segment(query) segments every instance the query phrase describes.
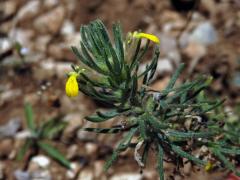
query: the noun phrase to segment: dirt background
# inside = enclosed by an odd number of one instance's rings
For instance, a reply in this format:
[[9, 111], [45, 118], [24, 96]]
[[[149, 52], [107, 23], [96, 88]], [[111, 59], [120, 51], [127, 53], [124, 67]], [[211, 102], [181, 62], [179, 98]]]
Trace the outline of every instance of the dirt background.
[[[20, 171], [25, 175], [31, 175], [33, 179], [57, 179], [102, 180], [106, 179], [115, 180], [136, 180], [140, 179], [153, 180], [157, 178], [154, 156], [149, 159], [148, 166], [140, 175], [140, 170], [132, 155], [132, 151], [124, 152], [108, 173], [103, 172], [102, 168], [104, 161], [110, 154], [119, 137], [114, 135], [107, 136], [81, 132], [73, 132], [77, 126], [88, 126], [96, 127], [97, 125], [86, 122], [83, 117], [90, 114], [98, 108], [106, 109], [82, 94], [73, 99], [68, 98], [64, 91], [66, 79], [66, 73], [71, 70], [70, 65], [79, 63], [77, 59], [70, 50], [71, 45], [79, 45], [79, 32], [80, 26], [98, 18], [102, 20], [110, 30], [112, 24], [117, 21], [121, 22], [124, 32], [139, 30], [159, 36], [161, 40], [161, 52], [156, 78], [152, 85], [153, 89], [160, 90], [167, 84], [169, 78], [180, 62], [184, 62], [186, 67], [179, 82], [187, 78], [192, 78], [202, 74], [213, 76], [214, 82], [208, 90], [209, 96], [216, 98], [226, 98], [225, 109], [230, 111], [240, 104], [239, 90], [240, 86], [240, 0], [201, 0], [197, 6], [188, 6], [183, 2], [192, 2], [185, 0], [174, 1], [160, 0], [0, 0], [0, 7], [0, 179], [21, 179], [16, 173]], [[22, 143], [23, 139], [19, 138], [26, 130], [24, 107], [25, 102], [31, 103], [34, 109], [36, 119], [38, 123], [49, 119], [58, 116], [69, 124], [59, 139], [51, 142], [74, 164], [74, 170], [68, 171], [47, 156], [50, 165], [41, 168], [36, 162], [30, 161], [26, 171], [22, 171], [24, 163], [15, 160], [16, 154]], [[223, 171], [208, 173], [191, 165], [182, 167], [182, 173], [178, 175], [171, 165], [165, 163], [166, 179], [214, 179], [218, 180], [227, 179], [227, 173]], [[9, 127], [16, 127], [10, 136], [6, 137], [6, 131]], [[111, 122], [99, 125], [106, 127], [118, 122]], [[16, 47], [16, 41], [20, 44], [21, 48]], [[10, 126], [9, 121], [15, 125]]]

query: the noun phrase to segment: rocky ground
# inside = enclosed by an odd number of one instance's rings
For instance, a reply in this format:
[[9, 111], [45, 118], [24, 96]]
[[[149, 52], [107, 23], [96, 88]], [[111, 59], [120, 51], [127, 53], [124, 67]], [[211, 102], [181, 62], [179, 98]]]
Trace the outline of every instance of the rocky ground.
[[[167, 84], [169, 78], [180, 62], [184, 62], [187, 66], [181, 78], [192, 78], [200, 74], [212, 75], [214, 79], [208, 93], [215, 98], [226, 98], [225, 107], [226, 111], [231, 111], [240, 104], [239, 90], [240, 86], [240, 0], [202, 0], [196, 8], [189, 11], [177, 11], [169, 1], [151, 0], [33, 0], [0, 0], [0, 6], [0, 179], [57, 179], [102, 180], [106, 179], [115, 180], [137, 180], [144, 179], [148, 180], [157, 179], [154, 163], [149, 163], [149, 167], [140, 174], [140, 170], [133, 158], [131, 151], [125, 152], [114, 166], [106, 174], [102, 169], [105, 160], [110, 154], [118, 136], [97, 135], [93, 133], [73, 132], [77, 126], [96, 126], [85, 121], [83, 117], [90, 114], [98, 108], [103, 108], [82, 94], [72, 100], [64, 94], [64, 86], [66, 79], [66, 74], [71, 68], [72, 62], [77, 65], [78, 61], [69, 48], [79, 43], [79, 29], [81, 25], [86, 24], [99, 17], [110, 29], [112, 22], [121, 21], [125, 33], [141, 29], [145, 32], [155, 34], [161, 38], [161, 55], [158, 66], [156, 78], [152, 85], [153, 89], [160, 90]], [[41, 152], [30, 160], [24, 170], [25, 162], [16, 161], [16, 155], [23, 141], [27, 137], [24, 110], [24, 102], [30, 102], [34, 109], [36, 120], [40, 123], [56, 116], [61, 116], [61, 120], [69, 122], [61, 137], [52, 142], [72, 163], [73, 170], [67, 170]], [[218, 172], [208, 173], [191, 166], [191, 164], [184, 166], [182, 174], [175, 174], [174, 168], [170, 164], [165, 164], [168, 179], [226, 179], [226, 172]], [[112, 124], [106, 123], [99, 126], [109, 126]]]

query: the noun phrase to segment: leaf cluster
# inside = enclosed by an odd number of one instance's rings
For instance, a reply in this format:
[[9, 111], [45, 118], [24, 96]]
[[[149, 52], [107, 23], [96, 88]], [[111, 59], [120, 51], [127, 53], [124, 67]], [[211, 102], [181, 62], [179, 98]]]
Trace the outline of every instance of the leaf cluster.
[[32, 107], [29, 103], [25, 103], [25, 114], [27, 127], [30, 133], [30, 135], [25, 141], [23, 145], [20, 149], [18, 153], [17, 158], [18, 160], [22, 160], [25, 156], [27, 152], [31, 150], [33, 154], [31, 155], [34, 155], [41, 149], [51, 157], [64, 166], [70, 169], [70, 165], [69, 160], [65, 159], [64, 155], [59, 152], [55, 147], [46, 142], [47, 140], [51, 140], [56, 137], [63, 131], [67, 124], [65, 122], [61, 121], [60, 122], [58, 118], [54, 119], [51, 119], [45, 122], [44, 122], [39, 126], [36, 125], [34, 118], [34, 114], [32, 108]]
[[[117, 133], [124, 132], [125, 134], [114, 151], [112, 157], [106, 162], [105, 169], [107, 170], [115, 161], [120, 153], [133, 146], [135, 147], [140, 146], [142, 153], [139, 157], [135, 157], [140, 164], [145, 164], [147, 159], [148, 152], [152, 146], [156, 148], [156, 155], [160, 180], [164, 179], [163, 172], [163, 162], [166, 161], [176, 164], [183, 165], [184, 158], [193, 163], [200, 166], [205, 166], [209, 160], [207, 156], [193, 153], [204, 145], [208, 148], [208, 154], [212, 155], [215, 161], [220, 161], [221, 165], [236, 173], [237, 172], [232, 161], [234, 156], [239, 155], [239, 144], [232, 142], [226, 141], [227, 133], [221, 126], [222, 120], [208, 118], [208, 114], [210, 114], [224, 102], [223, 100], [212, 101], [204, 95], [204, 91], [213, 80], [209, 77], [202, 76], [192, 81], [186, 81], [179, 85], [175, 86], [177, 80], [184, 68], [184, 64], [180, 64], [165, 89], [161, 91], [155, 91], [148, 87], [153, 78], [156, 71], [159, 54], [159, 49], [158, 45], [154, 45], [152, 58], [143, 73], [138, 73], [139, 65], [143, 60], [143, 58], [149, 48], [150, 40], [143, 45], [141, 39], [130, 37], [124, 39], [120, 25], [115, 23], [113, 26], [113, 36], [114, 41], [112, 42], [104, 25], [100, 20], [96, 20], [87, 25], [81, 27], [81, 35], [80, 48], [72, 47], [72, 49], [81, 62], [88, 70], [80, 73], [78, 81], [80, 90], [84, 93], [92, 98], [107, 104], [112, 105], [112, 109], [106, 112], [98, 112], [85, 118], [89, 121], [96, 123], [107, 121], [115, 117], [123, 116], [126, 120], [126, 124], [108, 128], [85, 128], [81, 130], [99, 133]], [[131, 141], [134, 136], [138, 136], [138, 143], [132, 145]], [[74, 71], [79, 72], [77, 67], [73, 66]]]

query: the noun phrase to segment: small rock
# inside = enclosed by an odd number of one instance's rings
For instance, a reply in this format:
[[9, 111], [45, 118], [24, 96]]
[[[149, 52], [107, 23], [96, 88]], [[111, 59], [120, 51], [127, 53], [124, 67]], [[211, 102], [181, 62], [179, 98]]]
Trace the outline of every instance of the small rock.
[[16, 12], [17, 8], [17, 4], [16, 1], [4, 1], [6, 2], [1, 2], [0, 5], [0, 10], [3, 14], [5, 17], [12, 15]]
[[[67, 20], [65, 20], [61, 29], [61, 34], [64, 35], [70, 35], [74, 34], [75, 30], [74, 25], [71, 21]], [[80, 36], [79, 33], [78, 36]]]
[[22, 93], [21, 89], [12, 89], [10, 90], [6, 90], [6, 91], [1, 93], [0, 96], [0, 105], [2, 105], [7, 102], [9, 102], [15, 99], [21, 95]]
[[89, 132], [80, 130], [77, 132], [77, 138], [80, 140], [87, 141], [91, 141], [95, 139], [96, 139], [96, 134], [94, 133]]
[[86, 143], [85, 147], [86, 151], [86, 152], [88, 155], [92, 155], [96, 153], [98, 148], [98, 146], [94, 143]]
[[40, 9], [40, 1], [38, 0], [30, 0], [32, 1], [27, 1], [27, 2], [19, 11], [17, 15], [17, 19], [19, 20], [23, 20], [22, 21], [27, 19], [32, 18], [38, 14]]
[[9, 33], [9, 38], [13, 40], [15, 41], [13, 42], [17, 42], [20, 43], [22, 47], [25, 47], [30, 48], [31, 46], [32, 41], [30, 40], [34, 37], [35, 33], [32, 29], [25, 29], [17, 28], [13, 28]]
[[7, 38], [0, 38], [0, 54], [4, 53], [12, 48], [12, 45], [9, 39]]
[[39, 165], [39, 167], [43, 168], [47, 168], [50, 164], [50, 162], [49, 158], [43, 155], [39, 155], [34, 157], [30, 160], [33, 162]]
[[83, 118], [82, 114], [78, 113], [70, 113], [64, 117], [63, 120], [63, 121], [68, 123], [68, 125], [64, 131], [66, 133], [70, 133], [74, 131], [75, 129], [80, 127], [83, 123]]
[[170, 74], [173, 70], [173, 66], [170, 61], [171, 60], [164, 58], [166, 59], [159, 59], [158, 64], [156, 71], [157, 76], [158, 75], [161, 75], [167, 72], [169, 73], [170, 71]]
[[191, 162], [186, 162], [188, 163], [184, 164], [183, 171], [185, 175], [190, 175], [191, 173], [192, 167]]
[[25, 131], [21, 131], [15, 134], [15, 138], [19, 140], [23, 140], [28, 138], [33, 137], [33, 136], [32, 132], [28, 130], [23, 130]]
[[31, 178], [30, 179], [30, 174], [28, 172], [24, 171], [17, 169], [19, 170], [14, 171], [14, 175], [16, 179], [17, 180], [30, 180]]
[[164, 78], [156, 81], [151, 85], [151, 87], [153, 90], [160, 91], [165, 89], [170, 79], [168, 75], [167, 77]]
[[72, 144], [74, 145], [71, 145], [68, 149], [66, 157], [67, 159], [71, 159], [75, 157], [77, 153], [78, 149], [78, 146], [76, 144]]
[[30, 174], [30, 176], [31, 180], [52, 180], [51, 174], [50, 174], [49, 170], [37, 170], [39, 171], [35, 171]]
[[129, 173], [126, 173], [122, 174], [116, 174], [109, 179], [112, 180], [142, 180], [143, 179], [142, 175], [138, 173], [139, 174]]
[[37, 18], [34, 22], [34, 26], [37, 31], [44, 34], [50, 33], [52, 34], [56, 34], [60, 29], [62, 25], [64, 18], [65, 12], [64, 7], [60, 6], [59, 6], [49, 12], [42, 15]]
[[10, 119], [8, 123], [2, 126], [0, 126], [0, 139], [3, 138], [10, 137], [14, 137], [17, 131], [18, 131], [21, 126], [21, 124], [20, 119], [16, 118], [12, 119]]
[[73, 179], [77, 177], [76, 176], [80, 169], [80, 167], [78, 163], [71, 163], [70, 165], [71, 169], [67, 171], [66, 175], [69, 179]]
[[93, 180], [94, 179], [93, 172], [89, 169], [83, 169], [80, 173], [78, 177], [78, 180]]
[[50, 59], [47, 60], [42, 62], [40, 62], [40, 66], [42, 69], [37, 70], [36, 74], [37, 74], [44, 77], [44, 75], [47, 76], [51, 76], [55, 74], [56, 74], [60, 77], [64, 77], [68, 72], [72, 70], [71, 67], [71, 63], [61, 62], [57, 62], [59, 63], [54, 62], [54, 60]]
[[44, 0], [44, 3], [43, 3], [46, 8], [51, 8], [59, 4], [59, 0]]
[[160, 37], [161, 42], [160, 45], [160, 49], [161, 53], [166, 54], [167, 54], [172, 51], [176, 49], [177, 47], [177, 45], [176, 38], [170, 36], [166, 34], [161, 34]]
[[234, 86], [240, 87], [240, 72], [235, 72], [233, 76], [233, 85], [236, 85]]
[[191, 59], [192, 59], [199, 58], [197, 59], [204, 57], [206, 55], [207, 51], [206, 47], [204, 45], [192, 42], [190, 43], [189, 43], [187, 47], [183, 50], [183, 54], [184, 53]]
[[218, 38], [217, 36], [217, 32], [216, 32], [215, 28], [210, 22], [206, 21], [207, 22], [200, 23], [194, 30], [190, 36], [190, 41], [198, 43], [204, 45], [208, 45], [216, 43]]
[[0, 163], [0, 179], [2, 180], [6, 179], [5, 176], [5, 167], [3, 163], [1, 161]]
[[103, 170], [104, 164], [106, 162], [99, 160], [98, 160], [94, 162], [94, 175], [95, 177], [99, 177], [103, 174]]
[[[60, 43], [50, 44], [48, 48], [48, 54], [55, 59], [59, 60], [76, 61], [77, 58], [76, 57], [71, 50], [71, 46], [76, 44], [77, 43], [73, 43], [64, 42]], [[79, 43], [79, 41], [76, 42]], [[76, 38], [75, 41], [77, 40]]]
[[39, 51], [44, 52], [47, 50], [48, 45], [49, 41], [50, 43], [51, 37], [50, 35], [41, 35], [43, 36], [38, 36], [36, 40], [36, 42], [35, 49]]
[[35, 162], [33, 162], [31, 161], [28, 166], [28, 172], [31, 173], [38, 171], [40, 169], [39, 165]]
[[0, 146], [0, 157], [8, 157], [11, 153], [11, 152], [13, 149], [13, 140], [11, 139], [3, 139], [2, 141], [1, 139]]

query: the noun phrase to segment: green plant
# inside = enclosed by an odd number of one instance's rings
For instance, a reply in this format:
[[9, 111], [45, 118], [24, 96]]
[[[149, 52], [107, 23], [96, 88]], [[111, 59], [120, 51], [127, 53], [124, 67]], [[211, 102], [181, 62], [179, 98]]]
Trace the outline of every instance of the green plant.
[[[192, 81], [187, 81], [176, 87], [175, 84], [185, 65], [181, 64], [173, 75], [166, 88], [160, 92], [151, 90], [149, 86], [156, 70], [159, 54], [159, 49], [157, 37], [152, 35], [136, 32], [124, 38], [119, 24], [113, 24], [113, 32], [114, 42], [113, 44], [104, 25], [100, 20], [96, 20], [85, 26], [82, 26], [80, 32], [81, 37], [80, 48], [72, 47], [73, 52], [81, 62], [80, 66], [72, 66], [73, 70], [70, 74], [66, 86], [66, 93], [70, 96], [76, 96], [78, 89], [93, 99], [112, 106], [112, 110], [105, 112], [97, 112], [93, 115], [86, 117], [87, 120], [96, 123], [103, 122], [122, 115], [126, 121], [122, 124], [117, 123], [118, 126], [107, 128], [83, 128], [82, 130], [100, 133], [118, 133], [123, 132], [125, 134], [114, 151], [112, 157], [105, 163], [105, 171], [114, 163], [120, 153], [130, 147], [135, 146], [135, 158], [140, 166], [143, 168], [147, 160], [147, 156], [150, 148], [155, 146], [159, 174], [161, 180], [165, 179], [164, 178], [163, 162], [166, 161], [181, 165], [184, 158], [197, 165], [204, 166], [206, 170], [210, 170], [214, 166], [224, 166], [233, 172], [237, 173], [233, 163], [229, 162], [234, 160], [234, 156], [240, 154], [239, 144], [227, 141], [225, 138], [229, 133], [221, 128], [220, 120], [216, 118], [207, 120], [206, 116], [223, 103], [223, 100], [217, 101], [208, 100], [203, 92], [208, 87], [212, 80], [211, 77], [202, 76]], [[146, 67], [144, 72], [138, 73], [139, 66], [150, 45], [150, 41], [155, 42], [154, 46], [152, 59]], [[208, 155], [199, 155], [195, 154], [196, 150], [203, 146], [208, 148]], [[138, 142], [134, 144], [130, 142], [134, 136], [138, 136]], [[142, 47], [143, 38], [147, 39], [146, 44]], [[212, 155], [212, 159], [207, 158], [210, 153]], [[141, 149], [142, 154], [138, 153]], [[221, 164], [215, 162], [220, 161]]]
[[25, 103], [25, 114], [27, 127], [30, 133], [30, 135], [25, 141], [23, 145], [19, 151], [17, 155], [17, 160], [22, 160], [27, 152], [31, 150], [30, 156], [29, 154], [28, 160], [30, 160], [31, 156], [33, 156], [37, 154], [40, 148], [42, 150], [65, 167], [70, 168], [70, 164], [68, 160], [65, 159], [64, 155], [60, 153], [57, 149], [45, 141], [50, 140], [57, 136], [66, 126], [67, 125], [65, 122], [61, 121], [60, 122], [58, 118], [52, 119], [51, 119], [42, 123], [39, 127], [35, 124], [33, 111], [31, 105], [27, 103], [26, 105]]

